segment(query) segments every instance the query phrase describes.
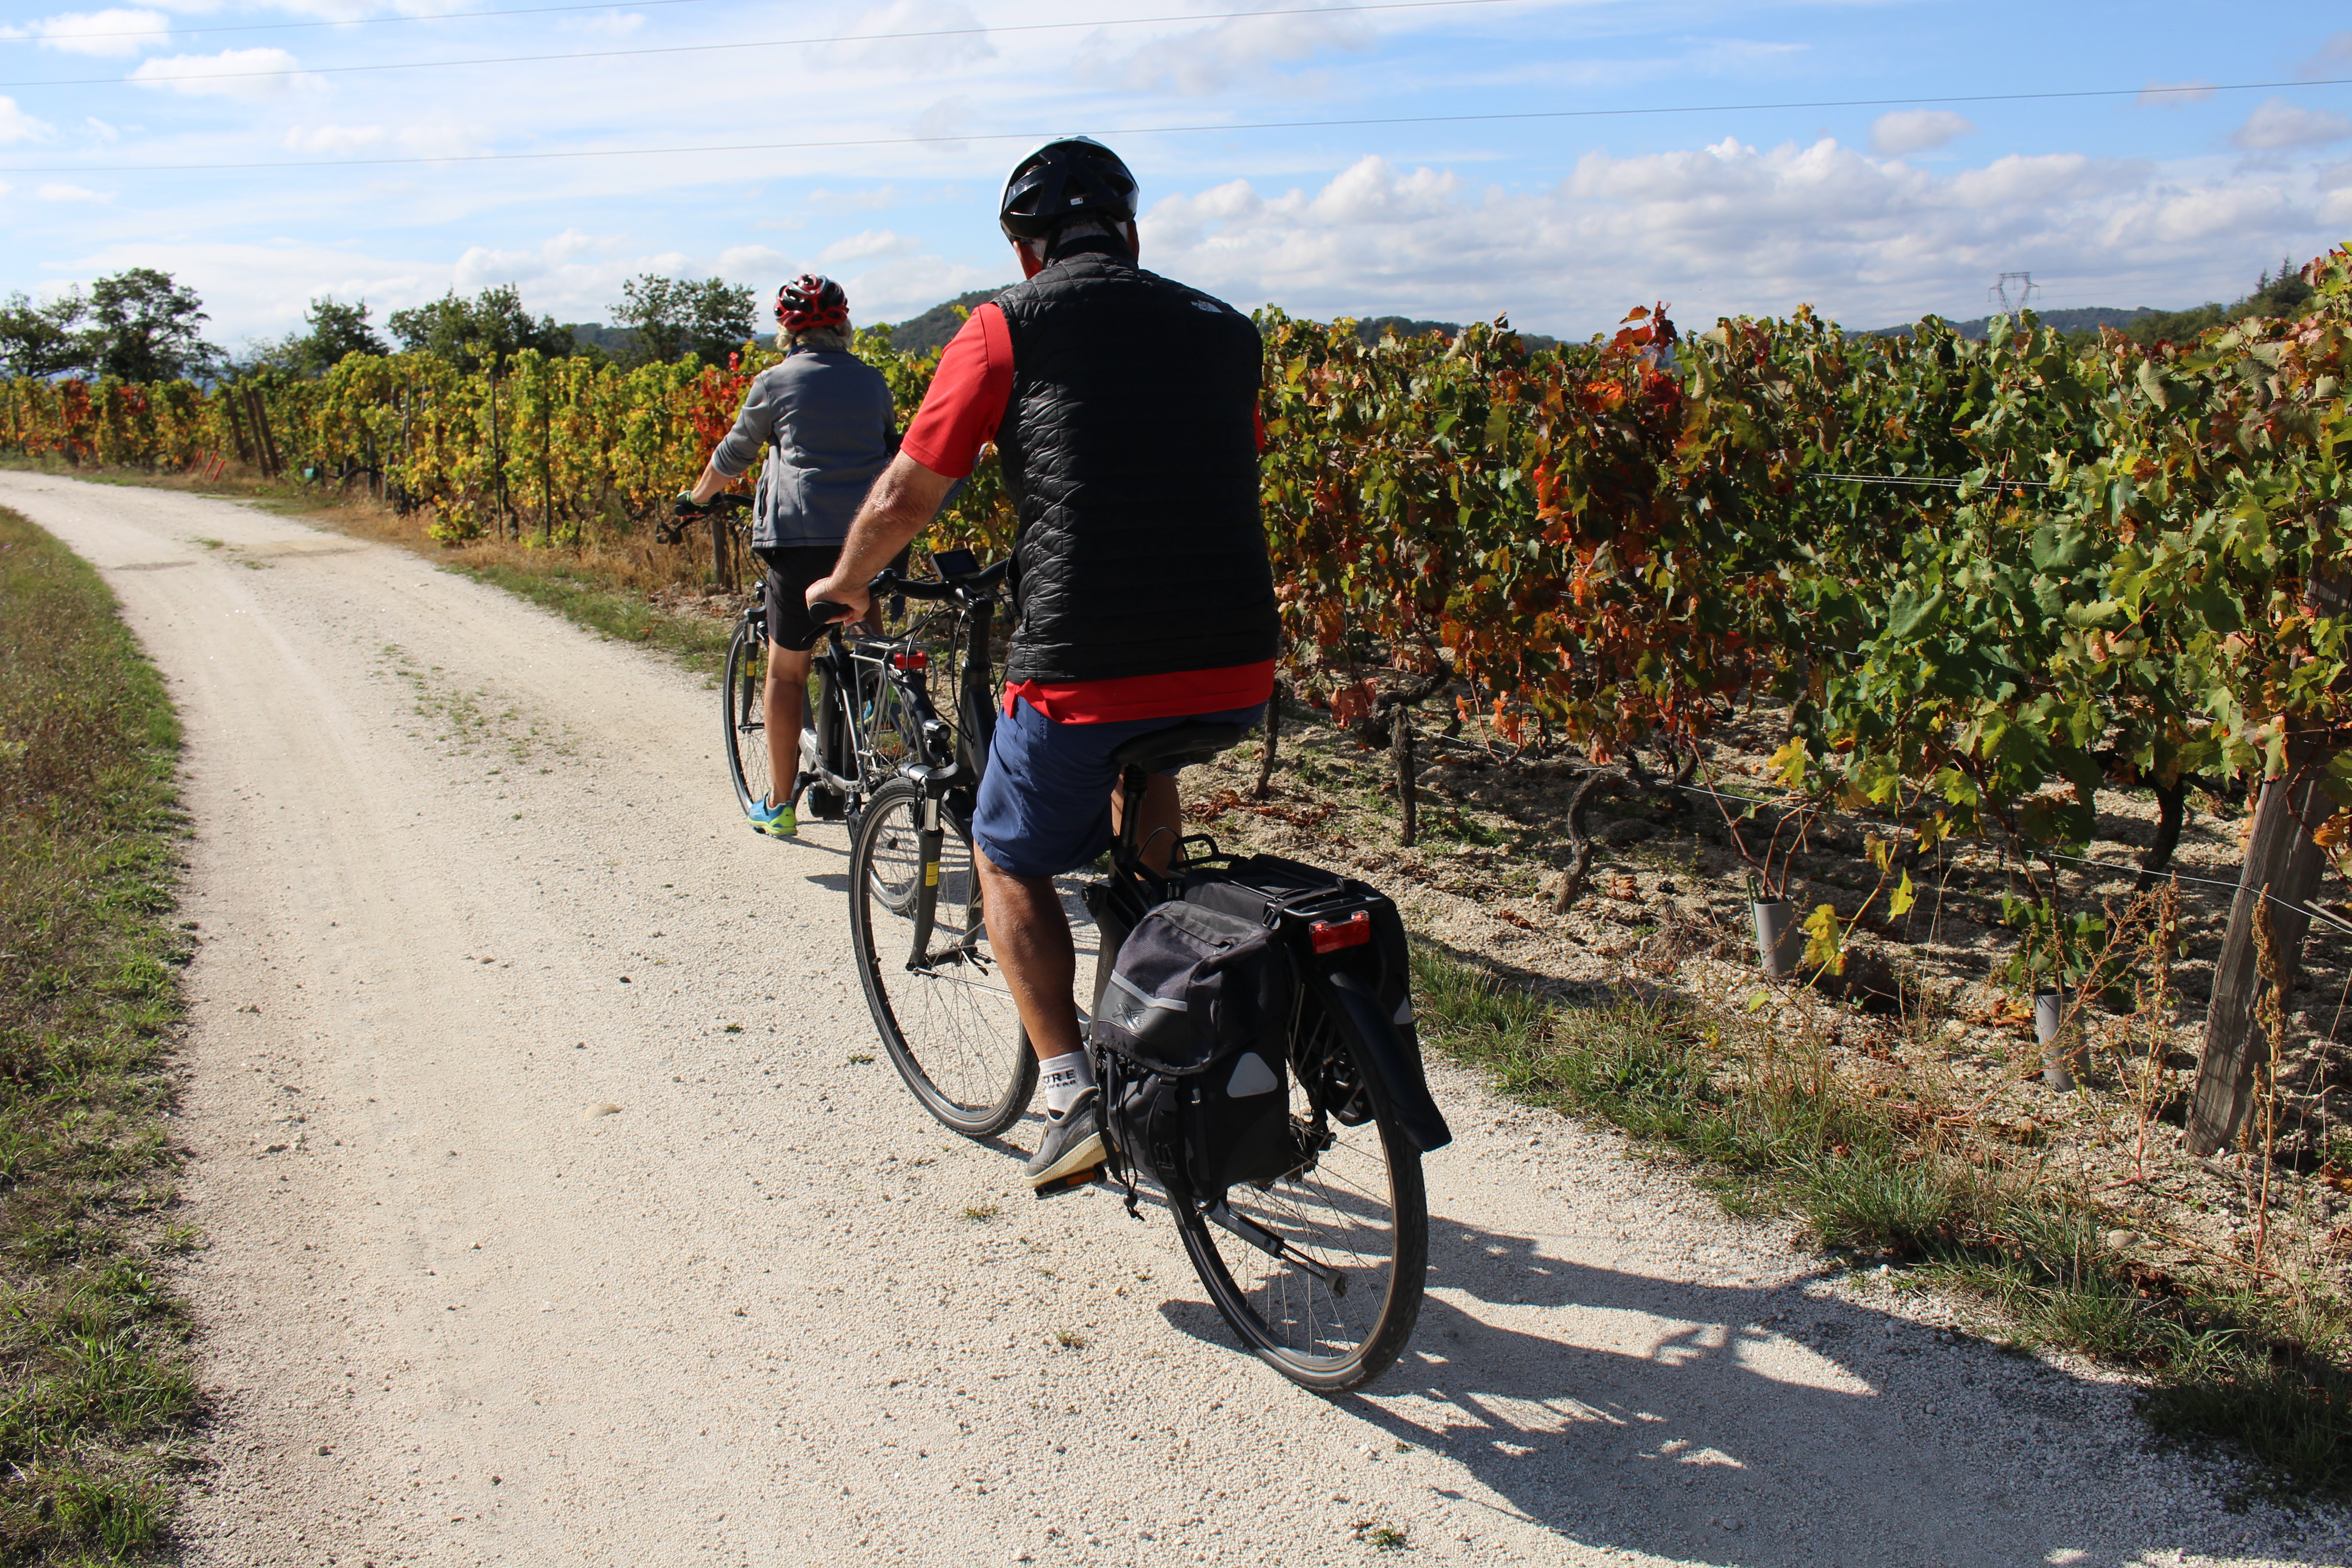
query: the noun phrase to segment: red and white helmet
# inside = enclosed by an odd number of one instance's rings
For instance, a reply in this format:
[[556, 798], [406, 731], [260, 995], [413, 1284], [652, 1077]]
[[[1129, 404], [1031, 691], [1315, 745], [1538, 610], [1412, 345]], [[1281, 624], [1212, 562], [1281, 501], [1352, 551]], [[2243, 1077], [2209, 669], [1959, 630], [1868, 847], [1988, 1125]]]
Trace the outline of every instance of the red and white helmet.
[[776, 321], [789, 333], [846, 326], [849, 319], [846, 295], [839, 284], [826, 277], [806, 274], [780, 287], [775, 308]]

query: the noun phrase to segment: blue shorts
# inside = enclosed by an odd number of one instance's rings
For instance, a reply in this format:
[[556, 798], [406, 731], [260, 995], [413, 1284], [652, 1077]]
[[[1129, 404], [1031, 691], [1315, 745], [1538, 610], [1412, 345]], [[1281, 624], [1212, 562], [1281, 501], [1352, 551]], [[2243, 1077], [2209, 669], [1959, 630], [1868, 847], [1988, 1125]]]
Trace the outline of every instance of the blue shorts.
[[1018, 877], [1054, 877], [1086, 867], [1105, 851], [1111, 838], [1111, 798], [1120, 770], [1108, 760], [1113, 750], [1132, 738], [1195, 721], [1255, 726], [1264, 716], [1265, 704], [1212, 713], [1097, 723], [1055, 723], [1024, 700], [1015, 700], [1009, 713], [999, 716], [971, 825], [974, 844], [998, 868]]

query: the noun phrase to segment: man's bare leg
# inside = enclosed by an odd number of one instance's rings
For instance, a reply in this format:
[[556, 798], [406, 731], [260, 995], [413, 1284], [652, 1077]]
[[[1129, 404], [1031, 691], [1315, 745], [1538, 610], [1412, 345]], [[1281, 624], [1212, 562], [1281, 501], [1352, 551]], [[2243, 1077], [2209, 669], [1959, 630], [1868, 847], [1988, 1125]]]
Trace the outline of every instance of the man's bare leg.
[[[1076, 954], [1066, 913], [1051, 879], [1014, 877], [997, 867], [975, 846], [991, 948], [1004, 973], [1033, 1049], [1042, 1062], [1081, 1048], [1075, 1007]], [[1166, 868], [1181, 823], [1181, 798], [1174, 777], [1151, 776], [1139, 825], [1141, 835], [1152, 836], [1142, 855], [1156, 871]], [[1115, 793], [1112, 814], [1116, 829], [1123, 805]]]
[[769, 645], [767, 674], [763, 690], [763, 721], [771, 768], [770, 805], [779, 805], [789, 795], [797, 774], [806, 690], [814, 656], [813, 650], [793, 650], [772, 642]]
[[1067, 918], [1051, 879], [1017, 877], [999, 868], [976, 844], [972, 854], [979, 871], [991, 951], [1003, 970], [1034, 1051], [1042, 1061], [1081, 1049], [1074, 997], [1075, 951]]

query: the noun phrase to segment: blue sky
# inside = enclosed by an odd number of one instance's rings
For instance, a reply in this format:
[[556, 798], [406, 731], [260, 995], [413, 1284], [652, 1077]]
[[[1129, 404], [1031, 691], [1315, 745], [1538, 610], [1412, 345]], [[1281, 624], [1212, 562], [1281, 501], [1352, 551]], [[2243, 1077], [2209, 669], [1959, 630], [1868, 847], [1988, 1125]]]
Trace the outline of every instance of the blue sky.
[[[1484, 0], [1381, 10], [1281, 0], [896, 0], [869, 7], [699, 0], [510, 14], [545, 0], [204, 0], [75, 11], [0, 5], [0, 288], [41, 295], [132, 264], [167, 268], [202, 292], [226, 344], [293, 328], [310, 296], [364, 297], [378, 312], [501, 281], [562, 320], [605, 320], [624, 278], [647, 269], [773, 287], [805, 268], [843, 279], [860, 320], [890, 320], [1015, 274], [992, 223], [993, 195], [1025, 136], [1084, 129], [1118, 146], [1143, 182], [1146, 263], [1248, 307], [1274, 301], [1302, 314], [1509, 315], [1525, 328], [1581, 336], [1661, 298], [1685, 324], [1809, 303], [1853, 326], [1981, 312], [1997, 272], [2031, 269], [2048, 305], [2178, 305], [2243, 292], [2259, 270], [2352, 237], [2352, 31], [2213, 5], [1716, 4], [1699, 0]], [[812, 142], [861, 146], [632, 155], [626, 150]], [[2121, 89], [2118, 97], [1946, 102], [1927, 99]], [[2143, 97], [2148, 85], [2286, 84]], [[1432, 121], [1430, 117], [1566, 112], [1580, 118]], [[1266, 131], [1262, 121], [1423, 121]], [[599, 58], [468, 65], [488, 58], [595, 53]], [[1752, 108], [1853, 99], [1889, 101], [1853, 107]]]

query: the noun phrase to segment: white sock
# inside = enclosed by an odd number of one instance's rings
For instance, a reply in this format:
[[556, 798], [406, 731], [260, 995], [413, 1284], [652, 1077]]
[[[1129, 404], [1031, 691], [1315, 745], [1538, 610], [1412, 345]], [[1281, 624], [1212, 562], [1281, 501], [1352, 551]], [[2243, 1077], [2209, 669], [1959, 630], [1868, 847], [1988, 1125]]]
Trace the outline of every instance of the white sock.
[[1045, 1091], [1048, 1110], [1055, 1115], [1066, 1111], [1084, 1089], [1094, 1087], [1096, 1080], [1087, 1052], [1081, 1050], [1043, 1060], [1040, 1065], [1040, 1074]]

